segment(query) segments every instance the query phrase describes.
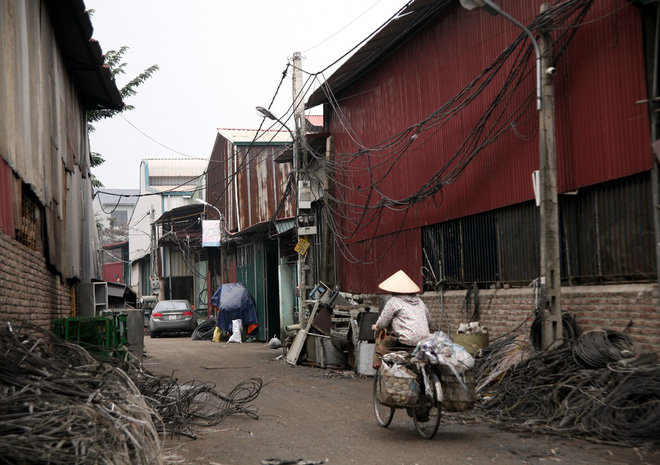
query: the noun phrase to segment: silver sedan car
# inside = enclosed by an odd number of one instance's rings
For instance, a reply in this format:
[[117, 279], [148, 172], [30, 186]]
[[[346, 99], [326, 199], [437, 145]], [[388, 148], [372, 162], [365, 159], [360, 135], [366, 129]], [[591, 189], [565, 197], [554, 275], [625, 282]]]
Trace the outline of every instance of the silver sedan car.
[[161, 334], [167, 332], [181, 332], [192, 333], [195, 329], [197, 325], [197, 318], [190, 302], [186, 300], [165, 300], [157, 303], [151, 313], [149, 325], [151, 338], [156, 338]]

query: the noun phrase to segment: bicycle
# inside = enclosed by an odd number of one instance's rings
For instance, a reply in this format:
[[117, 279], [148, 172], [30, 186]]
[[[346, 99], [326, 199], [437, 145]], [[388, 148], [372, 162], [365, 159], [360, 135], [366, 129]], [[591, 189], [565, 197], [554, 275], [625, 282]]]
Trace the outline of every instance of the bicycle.
[[[432, 439], [438, 431], [443, 407], [443, 400], [447, 401], [448, 411], [464, 411], [472, 408], [474, 401], [474, 379], [471, 373], [466, 378], [468, 390], [463, 393], [449, 382], [455, 376], [441, 365], [432, 365], [425, 361], [409, 360], [400, 365], [415, 373], [416, 386], [410, 380], [407, 396], [402, 392], [406, 389], [396, 388], [396, 394], [388, 393], [387, 389], [392, 387], [392, 383], [384, 379], [383, 369], [379, 368], [374, 376], [373, 395], [373, 403], [374, 411], [378, 424], [382, 427], [388, 427], [391, 423], [396, 409], [405, 408], [413, 420], [416, 429], [421, 438]], [[381, 360], [381, 367], [387, 363]], [[403, 378], [402, 379], [413, 380], [413, 378]], [[405, 385], [406, 381], [402, 381], [401, 385]]]

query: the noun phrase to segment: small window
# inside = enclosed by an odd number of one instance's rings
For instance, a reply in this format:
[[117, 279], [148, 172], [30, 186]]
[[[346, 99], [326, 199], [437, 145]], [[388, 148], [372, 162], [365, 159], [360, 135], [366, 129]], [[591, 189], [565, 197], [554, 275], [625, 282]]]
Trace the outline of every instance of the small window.
[[17, 230], [16, 239], [22, 244], [34, 251], [43, 253], [43, 234], [42, 229], [43, 221], [42, 212], [33, 194], [27, 189], [23, 189], [22, 196], [20, 229]]
[[122, 227], [126, 227], [128, 222], [127, 213], [126, 211], [116, 211], [111, 214], [110, 220], [110, 227], [117, 228]]

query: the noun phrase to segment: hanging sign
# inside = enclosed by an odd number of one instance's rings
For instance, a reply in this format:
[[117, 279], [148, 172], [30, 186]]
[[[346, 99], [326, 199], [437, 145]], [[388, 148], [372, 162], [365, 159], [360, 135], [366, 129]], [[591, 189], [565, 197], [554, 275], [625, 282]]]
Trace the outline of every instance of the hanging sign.
[[221, 247], [221, 235], [220, 220], [202, 220], [202, 247]]
[[310, 243], [306, 238], [302, 237], [301, 237], [298, 242], [294, 249], [294, 251], [295, 251], [301, 255], [305, 255], [310, 245]]

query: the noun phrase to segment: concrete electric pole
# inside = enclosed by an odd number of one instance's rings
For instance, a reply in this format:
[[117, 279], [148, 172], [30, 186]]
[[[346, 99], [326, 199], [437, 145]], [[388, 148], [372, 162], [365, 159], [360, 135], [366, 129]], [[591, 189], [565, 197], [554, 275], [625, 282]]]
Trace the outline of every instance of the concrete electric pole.
[[[544, 299], [541, 303], [542, 335], [542, 347], [547, 350], [554, 342], [562, 340], [561, 284], [560, 241], [556, 155], [554, 92], [554, 76], [556, 72], [553, 61], [552, 40], [549, 31], [543, 31], [539, 43], [541, 66], [541, 101], [539, 141], [540, 145], [540, 165], [539, 169], [541, 234], [540, 241], [542, 293]], [[541, 8], [541, 13], [549, 6], [544, 3]]]
[[294, 166], [297, 189], [296, 214], [296, 228], [298, 239], [297, 249], [299, 253], [298, 269], [299, 303], [299, 322], [304, 327], [307, 318], [306, 314], [307, 298], [314, 285], [314, 246], [316, 230], [315, 219], [312, 209], [311, 183], [310, 179], [308, 161], [306, 154], [306, 126], [302, 87], [302, 60], [300, 52], [294, 52], [293, 57], [293, 73], [292, 78], [295, 131], [294, 152]]
[[[528, 28], [504, 11], [493, 0], [460, 0], [463, 7], [469, 10], [481, 8], [494, 15], [501, 15], [524, 31], [532, 42], [536, 55], [536, 101], [539, 114], [539, 163], [537, 200], [540, 210], [540, 279], [541, 301], [538, 308], [542, 324], [542, 345], [544, 349], [550, 347], [554, 342], [562, 339], [561, 290], [560, 245], [557, 181], [554, 98], [553, 77], [557, 70], [553, 67], [552, 41], [549, 32], [544, 31], [539, 42]], [[541, 13], [550, 7], [545, 2], [541, 7]]]

